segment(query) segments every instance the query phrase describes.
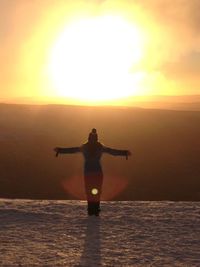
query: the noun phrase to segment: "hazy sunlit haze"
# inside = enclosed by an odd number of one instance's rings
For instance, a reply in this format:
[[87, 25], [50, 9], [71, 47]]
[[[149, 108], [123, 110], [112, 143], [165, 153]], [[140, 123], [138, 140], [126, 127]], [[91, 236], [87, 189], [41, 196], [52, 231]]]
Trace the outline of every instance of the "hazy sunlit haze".
[[183, 5], [177, 0], [173, 2], [168, 1], [164, 4], [161, 0], [143, 1], [115, 1], [111, 0], [103, 1], [62, 1], [44, 0], [39, 5], [37, 1], [29, 1], [21, 0], [13, 5], [8, 1], [0, 1], [1, 19], [0, 51], [1, 65], [0, 82], [2, 90], [0, 98], [15, 99], [21, 98], [48, 99], [62, 99], [68, 103], [92, 104], [119, 103], [124, 98], [135, 96], [162, 95], [180, 95], [199, 94], [200, 82], [199, 77], [200, 63], [200, 43], [198, 32], [199, 25], [198, 15], [192, 16], [199, 6], [197, 2], [187, 2]]

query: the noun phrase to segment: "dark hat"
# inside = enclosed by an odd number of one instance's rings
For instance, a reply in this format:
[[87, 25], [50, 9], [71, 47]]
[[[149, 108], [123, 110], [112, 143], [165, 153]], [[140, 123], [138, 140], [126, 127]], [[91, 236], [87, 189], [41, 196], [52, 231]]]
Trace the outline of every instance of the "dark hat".
[[97, 132], [95, 128], [93, 128], [88, 137], [88, 141], [91, 142], [97, 142], [98, 138]]

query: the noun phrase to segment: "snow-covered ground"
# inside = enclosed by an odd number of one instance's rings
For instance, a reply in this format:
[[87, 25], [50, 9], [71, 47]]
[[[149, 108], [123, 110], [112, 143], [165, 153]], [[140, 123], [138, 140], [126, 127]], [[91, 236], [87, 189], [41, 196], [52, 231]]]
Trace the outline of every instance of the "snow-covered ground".
[[0, 199], [0, 266], [88, 266], [163, 266], [200, 266], [200, 203], [188, 202], [102, 202], [102, 212], [100, 217], [88, 217], [86, 211], [86, 202], [82, 201], [53, 201], [14, 200]]

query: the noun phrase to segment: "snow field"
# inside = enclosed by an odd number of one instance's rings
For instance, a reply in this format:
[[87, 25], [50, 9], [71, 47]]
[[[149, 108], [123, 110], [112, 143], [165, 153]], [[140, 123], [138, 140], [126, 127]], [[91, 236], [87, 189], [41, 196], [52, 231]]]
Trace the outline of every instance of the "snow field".
[[143, 266], [200, 266], [200, 203], [190, 202], [102, 202], [102, 211], [100, 217], [91, 216], [89, 218], [86, 211], [86, 201], [32, 200], [14, 200], [0, 199], [0, 266], [75, 266]]

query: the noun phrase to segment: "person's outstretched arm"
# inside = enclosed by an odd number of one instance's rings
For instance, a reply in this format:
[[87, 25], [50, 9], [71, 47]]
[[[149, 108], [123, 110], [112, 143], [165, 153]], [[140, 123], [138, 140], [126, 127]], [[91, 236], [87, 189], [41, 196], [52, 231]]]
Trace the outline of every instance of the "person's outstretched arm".
[[58, 156], [58, 154], [71, 154], [79, 152], [81, 152], [81, 148], [79, 147], [73, 147], [65, 148], [57, 147], [53, 150], [56, 152], [56, 156]]
[[104, 146], [103, 147], [103, 152], [106, 153], [107, 153], [114, 156], [126, 156], [127, 159], [131, 154], [132, 153], [128, 150], [123, 150], [115, 149]]

